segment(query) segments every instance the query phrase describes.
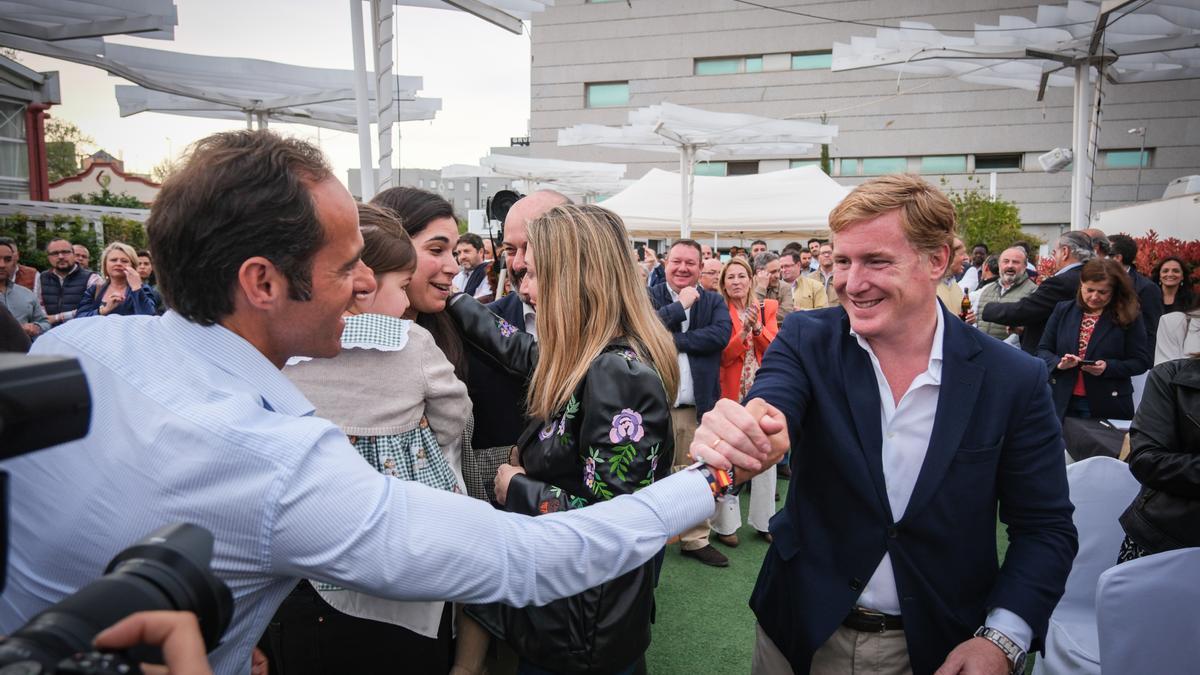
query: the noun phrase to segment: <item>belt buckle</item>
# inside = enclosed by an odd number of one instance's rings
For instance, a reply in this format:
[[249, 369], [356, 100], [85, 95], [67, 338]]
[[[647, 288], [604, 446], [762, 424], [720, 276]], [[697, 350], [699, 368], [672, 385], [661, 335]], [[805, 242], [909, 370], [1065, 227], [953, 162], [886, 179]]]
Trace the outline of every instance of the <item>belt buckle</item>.
[[877, 633], [881, 634], [887, 632], [886, 621], [886, 615], [883, 613], [859, 607], [858, 611], [860, 614], [872, 620], [878, 620], [878, 628]]

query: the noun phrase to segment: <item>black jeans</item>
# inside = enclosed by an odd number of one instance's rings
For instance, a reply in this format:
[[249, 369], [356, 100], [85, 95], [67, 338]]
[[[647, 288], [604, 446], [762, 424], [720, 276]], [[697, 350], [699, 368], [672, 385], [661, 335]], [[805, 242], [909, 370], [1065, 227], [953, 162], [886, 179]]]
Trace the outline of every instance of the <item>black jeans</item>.
[[302, 581], [277, 610], [260, 645], [268, 656], [271, 675], [392, 675], [401, 673], [446, 674], [453, 664], [454, 650], [451, 627], [451, 603], [446, 603], [437, 639], [431, 639], [395, 625], [349, 616], [334, 609], [319, 596], [308, 581]]

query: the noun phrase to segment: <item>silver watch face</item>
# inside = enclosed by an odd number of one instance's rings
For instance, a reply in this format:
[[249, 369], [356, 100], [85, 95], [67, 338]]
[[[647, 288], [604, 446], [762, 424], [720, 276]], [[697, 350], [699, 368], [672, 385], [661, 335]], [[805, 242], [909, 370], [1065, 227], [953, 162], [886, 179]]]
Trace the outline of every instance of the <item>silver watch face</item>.
[[1013, 666], [1013, 673], [1016, 675], [1023, 675], [1025, 671], [1026, 656], [1026, 652], [1020, 652], [1015, 658]]

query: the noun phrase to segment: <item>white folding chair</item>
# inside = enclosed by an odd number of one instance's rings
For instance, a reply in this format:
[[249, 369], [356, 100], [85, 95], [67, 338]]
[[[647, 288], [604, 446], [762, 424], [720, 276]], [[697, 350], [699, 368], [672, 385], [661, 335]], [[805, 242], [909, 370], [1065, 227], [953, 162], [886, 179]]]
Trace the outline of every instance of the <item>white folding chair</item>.
[[1200, 621], [1197, 617], [1197, 609], [1200, 605], [1200, 548], [1187, 548], [1156, 554], [1118, 565], [1101, 574], [1097, 588], [1097, 613], [1102, 671], [1105, 675], [1125, 675], [1143, 673], [1158, 675], [1193, 675], [1200, 671]]
[[1066, 584], [1066, 590], [1050, 619], [1046, 640], [1044, 656], [1035, 660], [1034, 675], [1100, 674], [1100, 654], [1097, 641], [1096, 612], [1096, 583], [1102, 572], [1115, 565], [1124, 533], [1117, 519], [1138, 493], [1139, 485], [1126, 464], [1116, 459], [1101, 456], [1089, 458], [1072, 464], [1066, 468], [1071, 500], [1075, 507], [1073, 519], [1078, 532], [1079, 548]]

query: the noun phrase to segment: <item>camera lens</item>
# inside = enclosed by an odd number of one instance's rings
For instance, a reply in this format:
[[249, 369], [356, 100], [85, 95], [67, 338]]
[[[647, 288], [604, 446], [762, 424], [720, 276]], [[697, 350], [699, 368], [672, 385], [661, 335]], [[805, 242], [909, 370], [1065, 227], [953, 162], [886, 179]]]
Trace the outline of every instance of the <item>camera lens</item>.
[[0, 675], [10, 672], [5, 666], [34, 662], [42, 664], [48, 672], [53, 672], [53, 665], [72, 654], [91, 650], [93, 637], [102, 630], [133, 613], [152, 610], [185, 610], [196, 614], [208, 650], [215, 648], [231, 620], [233, 608], [232, 595], [227, 586], [209, 571], [214, 537], [207, 530], [191, 524], [178, 524], [165, 527], [117, 555], [109, 565], [104, 576], [39, 614], [0, 644]]

